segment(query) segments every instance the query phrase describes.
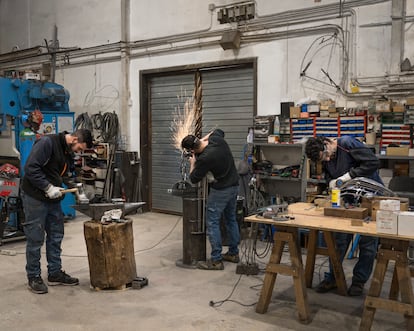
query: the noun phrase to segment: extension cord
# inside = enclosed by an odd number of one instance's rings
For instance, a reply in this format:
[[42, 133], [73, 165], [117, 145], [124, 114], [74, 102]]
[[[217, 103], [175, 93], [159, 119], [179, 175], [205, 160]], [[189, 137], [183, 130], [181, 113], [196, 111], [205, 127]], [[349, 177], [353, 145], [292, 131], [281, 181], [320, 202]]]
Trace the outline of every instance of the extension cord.
[[239, 263], [236, 268], [236, 274], [255, 275], [257, 275], [259, 272], [259, 268], [257, 263]]

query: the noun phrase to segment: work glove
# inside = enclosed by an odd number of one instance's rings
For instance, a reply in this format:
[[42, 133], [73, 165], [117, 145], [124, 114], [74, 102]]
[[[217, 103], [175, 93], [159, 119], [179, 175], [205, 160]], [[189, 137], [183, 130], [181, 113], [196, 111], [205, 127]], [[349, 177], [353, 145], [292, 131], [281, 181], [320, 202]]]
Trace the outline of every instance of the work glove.
[[343, 175], [339, 177], [336, 179], [331, 180], [329, 183], [329, 188], [331, 189], [342, 186], [344, 183], [350, 180], [351, 180], [351, 176], [350, 176], [349, 172], [348, 172]]
[[61, 197], [62, 196], [62, 192], [60, 192], [64, 189], [61, 187], [59, 187], [49, 184], [45, 191], [47, 197], [51, 199], [56, 199]]

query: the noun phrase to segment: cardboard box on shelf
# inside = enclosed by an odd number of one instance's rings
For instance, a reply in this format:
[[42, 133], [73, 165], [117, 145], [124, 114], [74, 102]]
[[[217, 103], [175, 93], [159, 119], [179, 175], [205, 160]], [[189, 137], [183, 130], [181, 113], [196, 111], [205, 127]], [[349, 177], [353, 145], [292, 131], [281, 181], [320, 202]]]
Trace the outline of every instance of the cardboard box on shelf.
[[315, 113], [319, 112], [319, 105], [313, 104], [309, 104], [308, 107], [308, 112], [311, 113]]
[[386, 150], [386, 155], [391, 156], [408, 156], [409, 151], [409, 147], [387, 147]]
[[321, 100], [320, 103], [320, 109], [323, 110], [329, 110], [327, 109], [331, 108], [335, 109], [335, 101], [330, 99], [325, 99], [327, 100]]
[[280, 136], [278, 135], [270, 135], [266, 138], [268, 138], [268, 143], [279, 143], [280, 141]]
[[400, 212], [398, 216], [398, 235], [407, 236], [414, 236], [414, 212], [413, 212], [403, 211], [405, 212]]
[[299, 118], [301, 113], [301, 107], [290, 107], [290, 118]]
[[393, 107], [392, 111], [395, 112], [404, 112], [405, 108], [404, 105], [400, 104], [395, 104], [397, 105], [393, 105]]
[[408, 97], [406, 100], [406, 105], [414, 105], [414, 97]]
[[376, 104], [375, 108], [376, 112], [391, 112], [391, 101], [377, 101]]

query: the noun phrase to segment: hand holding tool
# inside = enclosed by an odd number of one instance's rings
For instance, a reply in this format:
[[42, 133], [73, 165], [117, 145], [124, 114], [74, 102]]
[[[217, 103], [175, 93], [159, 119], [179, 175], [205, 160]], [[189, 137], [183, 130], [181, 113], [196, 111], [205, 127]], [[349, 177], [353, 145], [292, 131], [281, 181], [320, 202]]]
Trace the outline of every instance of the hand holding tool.
[[335, 188], [340, 187], [346, 182], [352, 179], [349, 173], [350, 172], [348, 172], [343, 175], [337, 178], [330, 181], [329, 184], [329, 188], [331, 189]]
[[69, 193], [75, 193], [76, 199], [79, 204], [89, 204], [89, 200], [84, 192], [82, 183], [78, 183], [77, 182], [76, 187], [68, 189], [63, 189], [60, 191], [62, 194]]
[[64, 189], [62, 187], [58, 187], [51, 184], [50, 183], [45, 191], [47, 197], [51, 199], [56, 199], [61, 197], [63, 193], [62, 192]]

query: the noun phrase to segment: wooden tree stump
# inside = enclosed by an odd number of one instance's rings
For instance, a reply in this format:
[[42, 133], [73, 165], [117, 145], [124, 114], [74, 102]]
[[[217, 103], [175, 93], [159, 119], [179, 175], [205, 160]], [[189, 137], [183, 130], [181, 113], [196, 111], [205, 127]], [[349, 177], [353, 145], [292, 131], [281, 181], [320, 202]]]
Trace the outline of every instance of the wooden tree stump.
[[132, 221], [130, 220], [122, 223], [114, 223], [104, 224], [94, 221], [86, 221], [84, 224], [84, 234], [87, 247], [91, 286], [97, 289], [120, 289], [131, 283], [133, 279], [137, 277], [135, 260]]

